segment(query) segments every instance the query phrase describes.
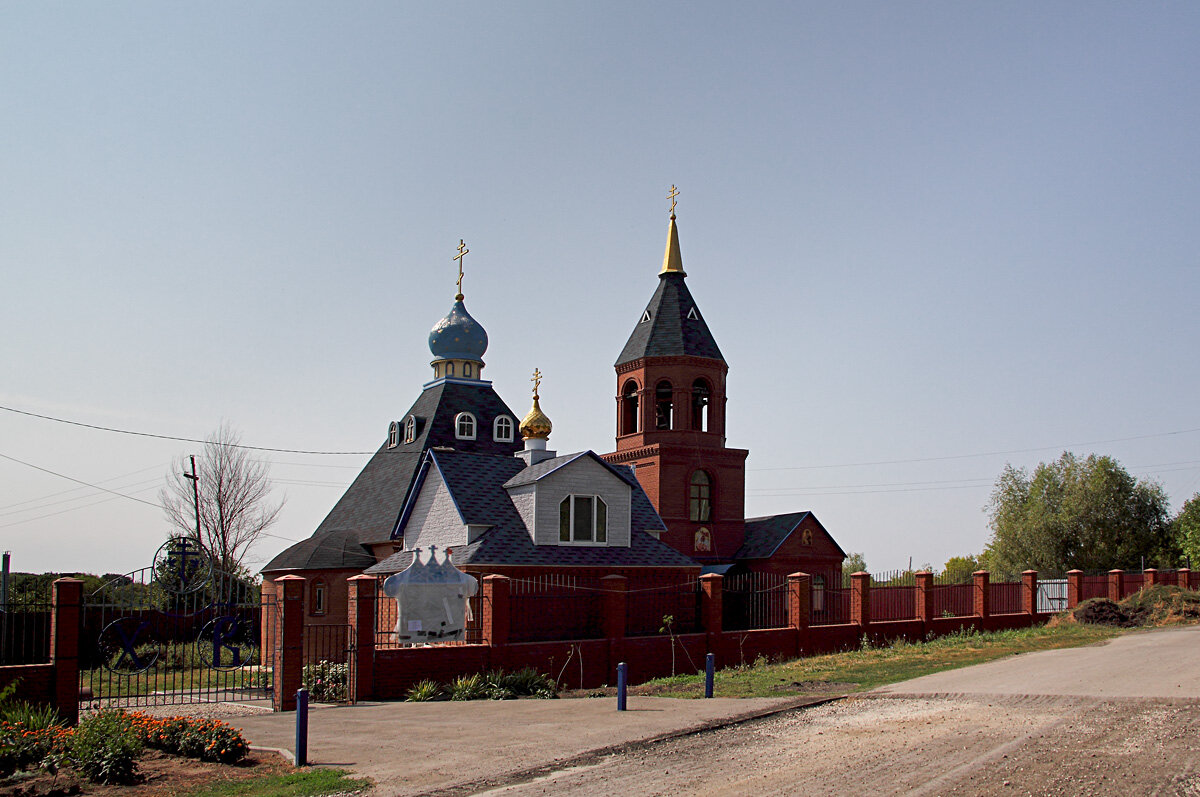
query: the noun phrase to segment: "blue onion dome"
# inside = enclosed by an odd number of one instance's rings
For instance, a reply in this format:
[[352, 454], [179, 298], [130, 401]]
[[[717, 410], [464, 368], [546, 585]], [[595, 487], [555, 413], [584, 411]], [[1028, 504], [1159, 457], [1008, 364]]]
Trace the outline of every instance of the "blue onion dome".
[[467, 311], [462, 300], [458, 299], [447, 315], [436, 323], [430, 333], [428, 341], [431, 352], [437, 360], [472, 360], [481, 361], [488, 345], [488, 338], [485, 330]]

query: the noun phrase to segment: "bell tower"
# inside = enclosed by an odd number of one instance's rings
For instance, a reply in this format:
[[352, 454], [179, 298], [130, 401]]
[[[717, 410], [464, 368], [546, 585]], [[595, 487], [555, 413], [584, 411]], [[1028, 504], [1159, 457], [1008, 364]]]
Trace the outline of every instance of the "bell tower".
[[603, 457], [612, 463], [633, 465], [638, 479], [668, 528], [661, 539], [673, 548], [700, 561], [729, 561], [744, 542], [745, 464], [748, 450], [726, 448], [726, 377], [729, 369], [686, 283], [679, 242], [674, 199], [678, 193], [672, 185], [667, 245], [656, 289], [615, 364], [617, 380], [616, 451]]

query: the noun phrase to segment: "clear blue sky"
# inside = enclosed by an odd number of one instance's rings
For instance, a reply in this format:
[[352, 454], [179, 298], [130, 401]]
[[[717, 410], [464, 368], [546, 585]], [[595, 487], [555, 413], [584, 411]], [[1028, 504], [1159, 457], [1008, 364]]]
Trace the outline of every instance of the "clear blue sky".
[[[679, 227], [688, 282], [729, 363], [729, 445], [749, 448], [748, 513], [812, 509], [843, 545], [880, 570], [980, 551], [989, 536], [983, 506], [1004, 463], [1032, 466], [1070, 449], [1114, 455], [1133, 473], [1162, 482], [1176, 508], [1200, 487], [1196, 306], [1200, 284], [1200, 5], [1193, 3], [204, 3], [8, 3], [0, 11], [0, 131], [1, 405], [93, 424], [201, 438], [227, 418], [256, 446], [373, 451], [431, 376], [426, 334], [453, 301], [455, 245], [467, 239], [466, 305], [491, 335], [485, 374], [518, 414], [528, 409], [528, 374], [539, 366], [556, 450], [611, 450], [615, 418], [613, 363], [655, 286], [666, 234], [668, 186], [680, 186]], [[147, 565], [167, 530], [159, 510], [0, 458], [0, 540], [19, 570], [127, 571]], [[197, 446], [96, 432], [0, 411], [0, 454], [154, 503], [170, 461]], [[367, 458], [277, 455], [272, 468], [288, 506], [257, 561], [310, 534]]]

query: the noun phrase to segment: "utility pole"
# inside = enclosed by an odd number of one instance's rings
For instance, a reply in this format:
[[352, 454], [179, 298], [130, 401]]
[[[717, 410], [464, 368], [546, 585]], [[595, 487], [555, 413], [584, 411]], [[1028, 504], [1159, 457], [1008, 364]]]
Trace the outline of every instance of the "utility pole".
[[198, 486], [198, 476], [196, 470], [195, 455], [190, 456], [191, 473], [183, 472], [183, 477], [190, 480], [193, 485], [194, 504], [196, 525], [196, 542], [202, 544], [201, 526], [199, 509]]

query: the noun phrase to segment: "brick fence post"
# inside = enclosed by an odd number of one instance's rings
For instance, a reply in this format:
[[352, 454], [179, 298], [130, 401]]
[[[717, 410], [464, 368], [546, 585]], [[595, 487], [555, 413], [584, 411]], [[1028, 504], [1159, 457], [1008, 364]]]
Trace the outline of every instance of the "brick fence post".
[[1022, 612], [1031, 616], [1036, 615], [1037, 611], [1038, 583], [1038, 572], [1034, 570], [1027, 570], [1022, 572], [1022, 588], [1021, 592], [1022, 598]]
[[1073, 609], [1081, 602], [1082, 596], [1082, 587], [1083, 571], [1075, 569], [1068, 571], [1066, 575], [1067, 581], [1067, 609]]
[[1146, 568], [1143, 572], [1144, 576], [1143, 587], [1150, 587], [1158, 585], [1160, 583], [1158, 570], [1154, 568]]
[[914, 574], [915, 579], [914, 594], [914, 607], [917, 618], [927, 626], [933, 618], [933, 574], [928, 571], [920, 571]]
[[797, 572], [787, 575], [788, 603], [788, 626], [797, 633], [797, 644], [796, 649], [797, 655], [802, 655], [808, 644], [811, 612], [811, 579], [808, 573]]
[[296, 705], [295, 694], [302, 684], [302, 673], [304, 661], [304, 611], [303, 598], [306, 579], [293, 575], [287, 575], [276, 580], [279, 629], [277, 636], [274, 660], [274, 675], [273, 706], [276, 711], [294, 711]]
[[1118, 602], [1123, 598], [1124, 584], [1124, 571], [1120, 569], [1109, 570], [1107, 587], [1108, 589], [1108, 599], [1114, 602]]
[[719, 574], [708, 574], [700, 577], [700, 583], [702, 606], [702, 615], [703, 627], [710, 636], [710, 651], [712, 634], [720, 634], [723, 630], [723, 576]]
[[869, 573], [862, 571], [851, 574], [851, 622], [864, 629], [870, 625], [871, 619], [870, 594], [871, 590], [871, 578]]
[[61, 578], [54, 581], [52, 587], [52, 609], [50, 635], [51, 662], [54, 666], [54, 684], [55, 705], [63, 719], [72, 726], [78, 722], [79, 690], [79, 635], [82, 617], [82, 581], [74, 578]]
[[1190, 568], [1181, 568], [1176, 571], [1177, 583], [1178, 588], [1186, 590], [1190, 588]]
[[359, 575], [348, 578], [348, 616], [350, 628], [350, 638], [354, 646], [354, 680], [349, 686], [351, 700], [355, 702], [368, 696], [373, 692], [373, 671], [378, 592], [378, 582], [374, 576]]
[[990, 573], [984, 569], [973, 573], [974, 588], [973, 593], [973, 614], [982, 619], [987, 619], [990, 615]]
[[511, 582], [509, 577], [501, 575], [488, 575], [483, 578], [481, 637], [484, 644], [493, 647], [507, 645], [510, 638], [510, 598]]

